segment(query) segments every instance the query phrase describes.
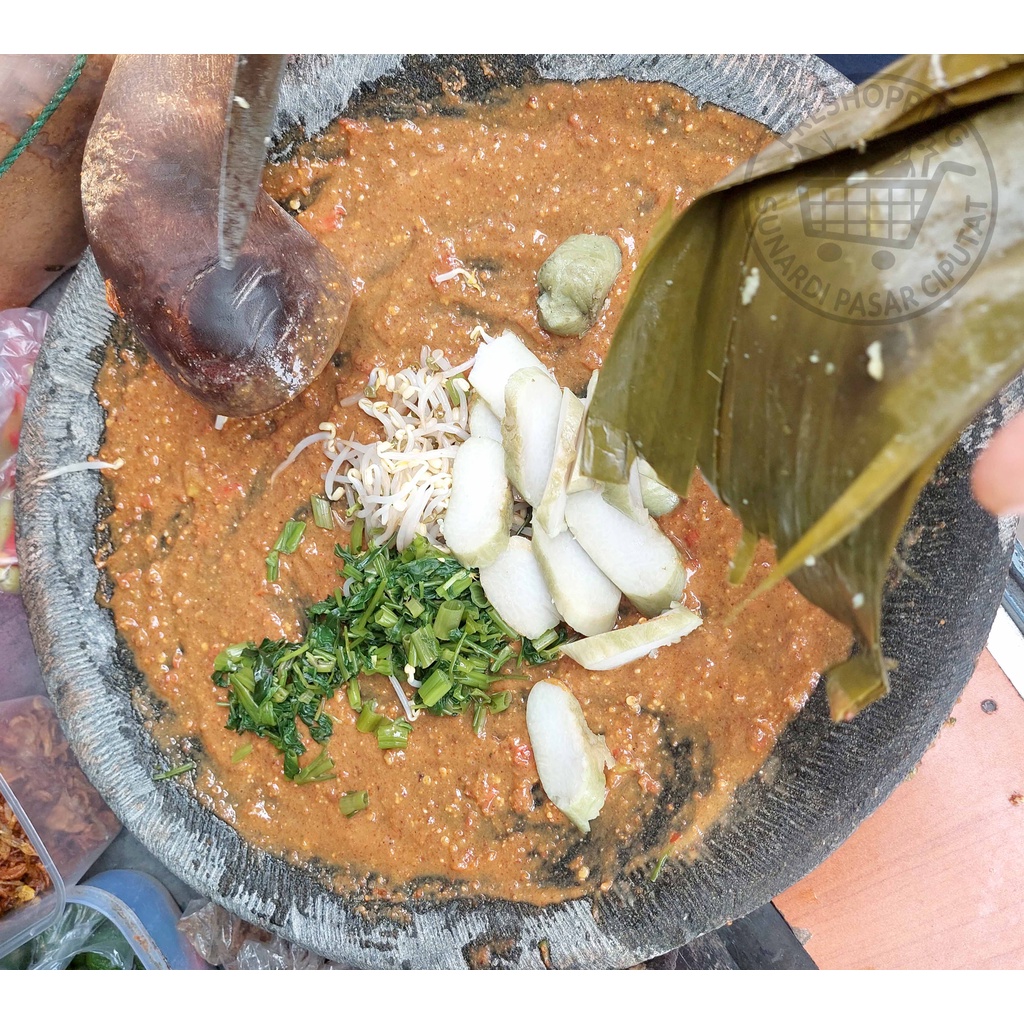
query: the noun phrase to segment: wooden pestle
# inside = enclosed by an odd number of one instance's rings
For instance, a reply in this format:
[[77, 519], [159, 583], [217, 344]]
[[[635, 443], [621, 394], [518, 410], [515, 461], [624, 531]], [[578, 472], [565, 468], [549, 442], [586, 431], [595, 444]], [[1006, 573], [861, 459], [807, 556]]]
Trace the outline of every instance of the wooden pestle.
[[318, 375], [337, 348], [351, 301], [351, 280], [332, 255], [260, 190], [246, 239], [233, 268], [221, 268], [218, 257], [218, 196], [228, 104], [232, 103], [233, 59], [230, 55], [121, 55], [115, 61], [87, 144], [82, 174], [82, 197], [89, 240], [106, 283], [108, 303], [127, 322], [172, 379], [211, 410], [226, 417], [262, 414], [296, 396]]

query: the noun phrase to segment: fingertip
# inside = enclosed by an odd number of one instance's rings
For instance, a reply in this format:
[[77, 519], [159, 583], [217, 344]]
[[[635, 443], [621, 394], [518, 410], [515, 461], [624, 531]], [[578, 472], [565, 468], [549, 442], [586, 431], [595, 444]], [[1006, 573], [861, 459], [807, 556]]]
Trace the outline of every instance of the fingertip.
[[981, 506], [994, 515], [1001, 516], [1024, 513], [1024, 414], [1016, 418], [997, 432], [977, 459], [972, 474], [972, 490], [976, 499]]

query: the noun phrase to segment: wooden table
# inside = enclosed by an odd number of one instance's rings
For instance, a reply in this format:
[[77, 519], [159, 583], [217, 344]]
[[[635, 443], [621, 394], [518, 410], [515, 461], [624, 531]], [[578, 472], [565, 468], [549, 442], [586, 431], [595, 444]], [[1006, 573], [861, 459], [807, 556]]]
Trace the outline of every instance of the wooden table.
[[913, 775], [822, 865], [774, 901], [820, 968], [1024, 968], [1024, 700], [987, 650], [951, 717]]

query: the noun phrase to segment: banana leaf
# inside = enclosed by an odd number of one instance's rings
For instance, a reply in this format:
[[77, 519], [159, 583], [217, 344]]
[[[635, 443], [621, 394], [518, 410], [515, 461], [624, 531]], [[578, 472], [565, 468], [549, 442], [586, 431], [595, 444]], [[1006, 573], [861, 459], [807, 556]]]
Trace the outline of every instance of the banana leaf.
[[584, 470], [600, 480], [623, 481], [634, 451], [642, 454], [666, 483], [684, 494], [696, 466], [744, 525], [744, 539], [734, 557], [734, 580], [741, 579], [759, 536], [775, 542], [778, 566], [751, 598], [787, 575], [807, 598], [850, 627], [858, 643], [852, 657], [826, 674], [832, 717], [845, 720], [888, 691], [889, 664], [881, 647], [880, 616], [885, 576], [914, 501], [943, 455], [986, 403], [1024, 368], [1024, 60], [1019, 56], [973, 57], [917, 56], [902, 59], [779, 140], [676, 218], [663, 218], [639, 265], [590, 409], [584, 447]]

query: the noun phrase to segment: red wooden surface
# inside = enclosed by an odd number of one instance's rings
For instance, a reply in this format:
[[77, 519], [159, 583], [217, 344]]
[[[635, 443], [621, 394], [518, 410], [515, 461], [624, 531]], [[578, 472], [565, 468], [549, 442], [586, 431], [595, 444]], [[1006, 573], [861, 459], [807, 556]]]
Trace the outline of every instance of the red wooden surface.
[[[955, 711], [914, 774], [820, 867], [774, 901], [804, 943], [820, 968], [1024, 968], [1024, 702], [986, 650]], [[983, 710], [984, 701], [994, 701], [997, 710]]]

